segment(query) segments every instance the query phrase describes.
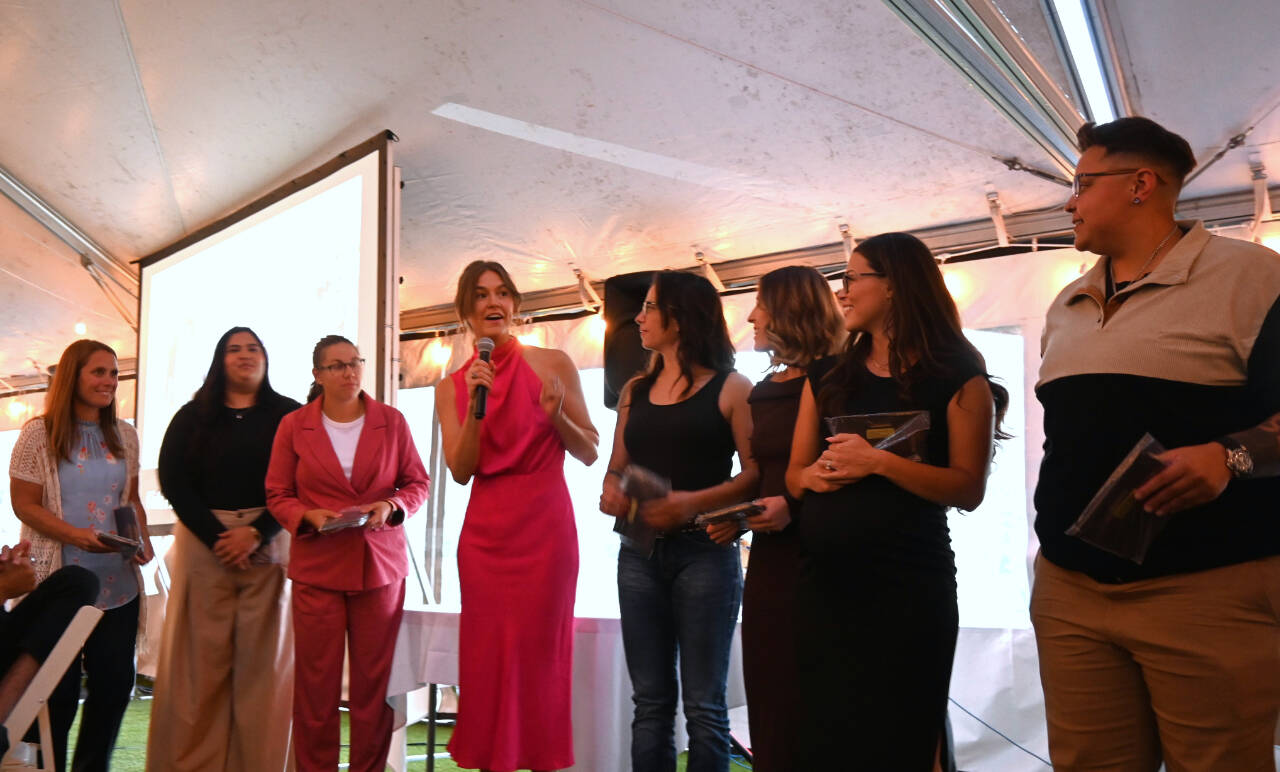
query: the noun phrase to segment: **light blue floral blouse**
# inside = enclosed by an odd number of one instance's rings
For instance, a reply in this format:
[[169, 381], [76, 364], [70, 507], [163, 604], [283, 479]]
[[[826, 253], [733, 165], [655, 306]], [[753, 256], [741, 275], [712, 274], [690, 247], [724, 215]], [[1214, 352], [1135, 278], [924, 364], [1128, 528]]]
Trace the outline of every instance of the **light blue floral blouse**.
[[[124, 504], [122, 498], [128, 475], [125, 459], [116, 457], [107, 446], [100, 426], [95, 422], [78, 421], [77, 435], [72, 447], [72, 461], [60, 460], [58, 469], [64, 522], [76, 527], [90, 527], [102, 532], [116, 533], [115, 508]], [[95, 605], [104, 610], [125, 605], [138, 595], [137, 581], [130, 565], [123, 556], [116, 552], [94, 553], [64, 544], [62, 548], [63, 565], [79, 565], [95, 573], [100, 581], [100, 592]]]

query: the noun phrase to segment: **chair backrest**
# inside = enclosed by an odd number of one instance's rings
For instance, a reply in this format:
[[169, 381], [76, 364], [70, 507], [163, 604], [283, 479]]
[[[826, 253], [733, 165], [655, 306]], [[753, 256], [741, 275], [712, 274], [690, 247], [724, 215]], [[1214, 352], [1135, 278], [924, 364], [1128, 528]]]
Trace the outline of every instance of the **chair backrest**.
[[11, 741], [15, 742], [23, 737], [76, 656], [103, 615], [102, 611], [92, 606], [84, 606], [79, 609], [4, 723]]

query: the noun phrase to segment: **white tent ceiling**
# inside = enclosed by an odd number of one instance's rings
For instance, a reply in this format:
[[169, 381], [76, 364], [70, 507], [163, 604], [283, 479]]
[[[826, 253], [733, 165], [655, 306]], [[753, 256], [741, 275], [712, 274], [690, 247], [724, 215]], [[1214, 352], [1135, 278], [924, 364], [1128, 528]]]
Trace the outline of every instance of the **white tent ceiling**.
[[[1031, 210], [1063, 203], [1065, 189], [992, 160], [999, 155], [1052, 171], [1051, 161], [881, 1], [683, 0], [491, 0], [343, 2], [332, 1], [12, 0], [0, 8], [0, 164], [115, 256], [128, 260], [157, 250], [387, 127], [397, 133], [396, 162], [403, 170], [402, 309], [444, 303], [463, 264], [478, 257], [502, 260], [529, 290], [570, 284], [572, 261], [596, 278], [647, 267], [690, 265], [695, 245], [715, 261], [837, 241], [836, 224], [847, 221], [857, 235], [979, 219], [987, 214], [984, 185], [994, 184], [1007, 211]], [[1136, 109], [1184, 133], [1202, 158], [1257, 121], [1280, 100], [1280, 69], [1273, 39], [1280, 27], [1280, 4], [1272, 0], [1112, 3]], [[6, 200], [0, 221], [1, 374], [21, 374], [54, 360], [80, 320], [98, 337], [126, 339], [121, 356], [133, 356], [133, 344], [71, 251], [17, 224]], [[1249, 187], [1246, 148], [1259, 151], [1270, 168], [1280, 171], [1280, 110], [1275, 111], [1235, 150], [1189, 187], [1188, 197]], [[1055, 81], [1067, 82], [1039, 0], [999, 0], [998, 4]]]

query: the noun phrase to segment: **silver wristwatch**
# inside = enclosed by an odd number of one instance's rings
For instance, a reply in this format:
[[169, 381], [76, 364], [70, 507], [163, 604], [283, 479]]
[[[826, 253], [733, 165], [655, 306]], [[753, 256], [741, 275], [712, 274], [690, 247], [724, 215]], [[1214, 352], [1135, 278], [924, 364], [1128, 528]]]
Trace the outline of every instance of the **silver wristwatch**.
[[1248, 449], [1242, 444], [1235, 440], [1228, 437], [1215, 440], [1226, 449], [1226, 465], [1234, 478], [1249, 477], [1255, 469], [1253, 459]]

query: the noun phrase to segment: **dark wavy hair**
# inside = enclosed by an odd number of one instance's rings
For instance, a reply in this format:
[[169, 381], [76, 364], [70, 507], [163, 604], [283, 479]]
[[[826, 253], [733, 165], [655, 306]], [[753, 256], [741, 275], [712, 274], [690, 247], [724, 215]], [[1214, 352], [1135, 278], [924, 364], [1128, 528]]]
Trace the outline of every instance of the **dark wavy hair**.
[[[985, 373], [985, 360], [964, 334], [958, 309], [946, 287], [936, 261], [926, 245], [914, 236], [904, 233], [883, 233], [858, 243], [855, 251], [864, 257], [873, 271], [883, 273], [893, 293], [885, 321], [885, 333], [888, 339], [890, 373], [903, 395], [909, 395], [915, 382], [924, 377], [948, 377], [961, 363]], [[827, 414], [839, 411], [841, 396], [849, 391], [864, 372], [872, 341], [869, 334], [859, 333], [850, 336], [836, 366], [824, 378], [818, 394], [818, 403]], [[987, 376], [993, 396], [996, 415], [996, 439], [1010, 437], [999, 428], [1009, 403], [1008, 391]]]
[[[681, 393], [686, 396], [692, 388], [694, 380], [693, 370], [695, 366], [706, 367], [718, 373], [734, 371], [734, 350], [728, 331], [719, 294], [709, 280], [699, 275], [678, 271], [660, 271], [654, 275], [653, 283], [656, 305], [665, 325], [675, 322], [678, 327], [677, 361], [685, 386]], [[663, 357], [654, 351], [644, 373], [637, 381], [650, 387], [664, 367]]]
[[[322, 364], [325, 349], [332, 345], [343, 343], [356, 347], [349, 339], [337, 334], [329, 334], [319, 340], [313, 349], [313, 368], [319, 368]], [[323, 387], [317, 382], [313, 380], [305, 401], [309, 404], [323, 392]]]

